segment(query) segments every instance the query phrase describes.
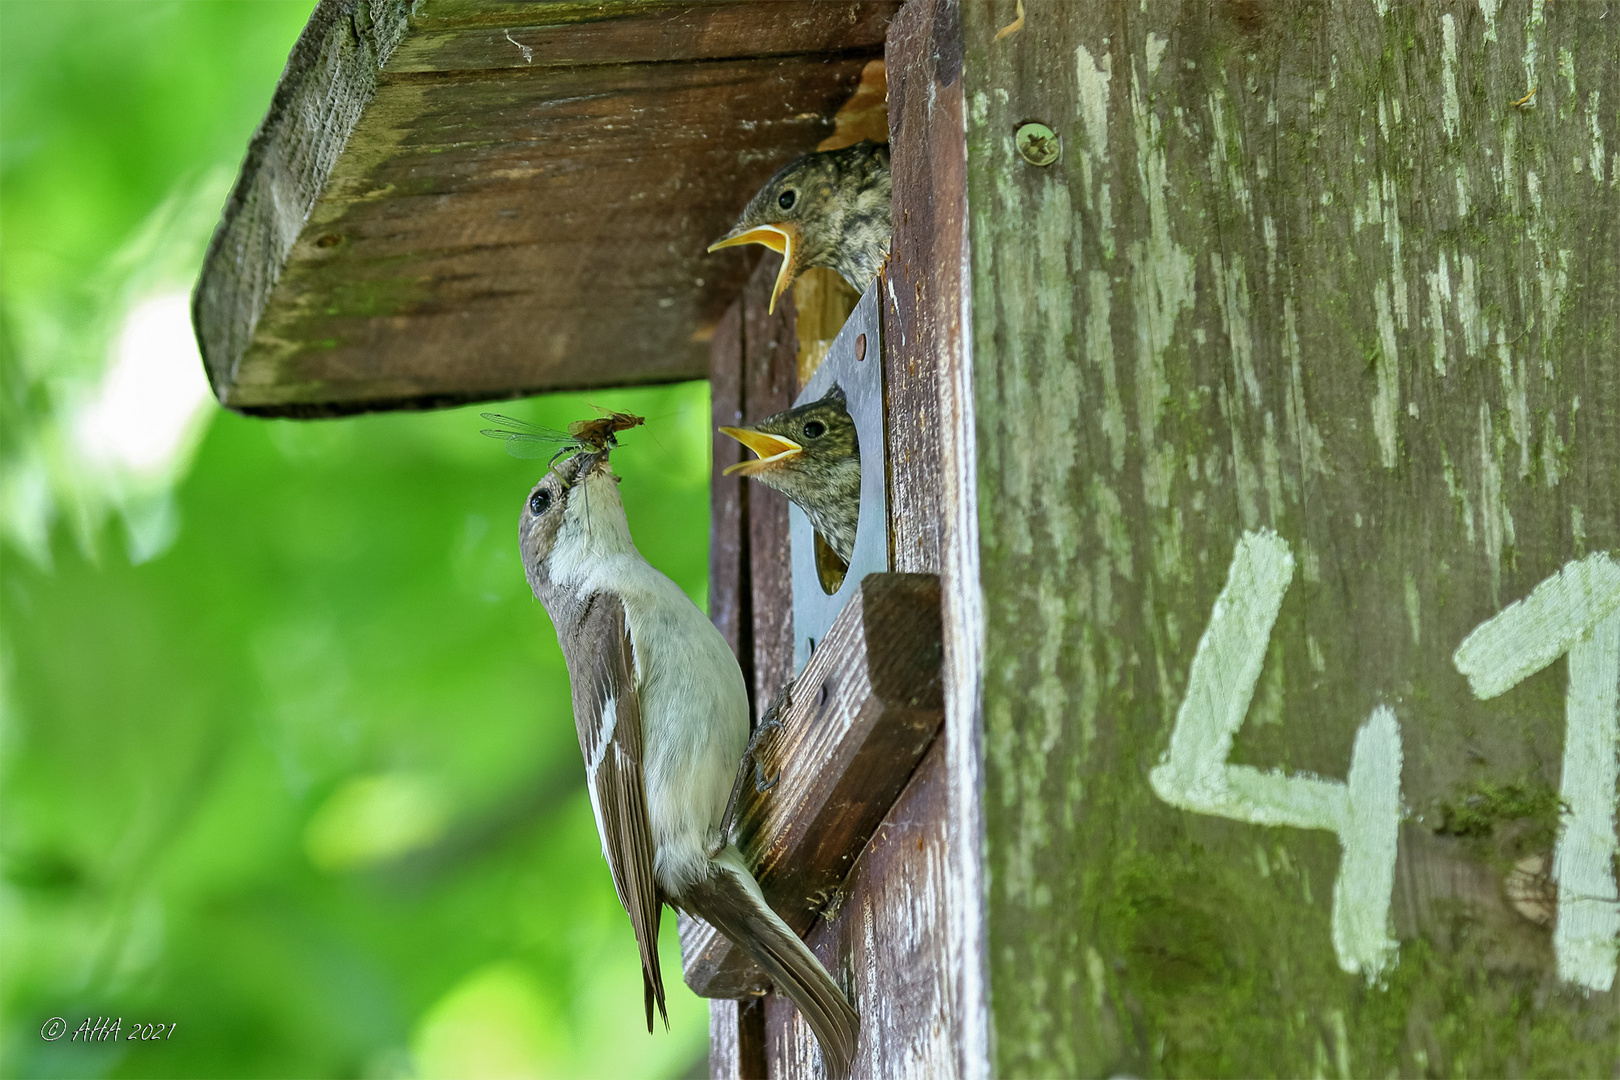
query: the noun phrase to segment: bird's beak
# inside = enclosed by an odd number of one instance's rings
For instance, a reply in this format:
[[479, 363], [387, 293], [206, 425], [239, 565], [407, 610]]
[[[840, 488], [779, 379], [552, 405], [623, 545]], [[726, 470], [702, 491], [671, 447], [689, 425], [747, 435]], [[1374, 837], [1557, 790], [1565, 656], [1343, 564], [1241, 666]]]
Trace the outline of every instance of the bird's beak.
[[724, 248], [752, 243], [761, 244], [783, 255], [782, 264], [776, 279], [768, 307], [768, 312], [774, 312], [774, 305], [791, 284], [796, 276], [800, 232], [797, 225], [789, 224], [776, 225], [767, 224], [750, 228], [738, 227], [714, 243], [706, 250], [711, 253]]
[[723, 475], [737, 474], [751, 476], [779, 466], [802, 452], [802, 446], [791, 440], [749, 428], [719, 427], [719, 432], [735, 439], [759, 455], [758, 459], [734, 464], [723, 470]]
[[600, 451], [576, 453], [565, 459], [554, 469], [562, 480], [565, 489], [573, 487], [583, 482], [600, 467], [606, 464], [609, 458], [609, 451], [605, 449]]

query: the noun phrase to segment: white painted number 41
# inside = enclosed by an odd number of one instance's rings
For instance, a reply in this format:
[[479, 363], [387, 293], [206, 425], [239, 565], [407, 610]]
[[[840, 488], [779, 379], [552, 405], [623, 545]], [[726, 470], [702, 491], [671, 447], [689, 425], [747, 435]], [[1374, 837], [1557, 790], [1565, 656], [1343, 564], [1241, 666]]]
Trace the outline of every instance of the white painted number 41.
[[[1343, 855], [1333, 892], [1332, 937], [1340, 968], [1375, 978], [1393, 962], [1398, 947], [1388, 928], [1401, 806], [1399, 785], [1402, 757], [1399, 725], [1391, 708], [1375, 708], [1356, 735], [1346, 782], [1227, 764], [1233, 737], [1244, 722], [1295, 562], [1285, 540], [1268, 530], [1246, 533], [1237, 544], [1227, 579], [1197, 649], [1166, 757], [1151, 773], [1152, 788], [1164, 801], [1184, 809], [1250, 823], [1330, 830], [1339, 840]], [[1566, 733], [1560, 796], [1564, 809], [1552, 866], [1559, 900], [1554, 941], [1559, 977], [1589, 990], [1608, 991], [1614, 982], [1620, 910], [1614, 871], [1617, 752], [1620, 748], [1620, 567], [1600, 552], [1569, 564], [1530, 593], [1475, 629], [1457, 649], [1453, 660], [1479, 699], [1495, 698], [1567, 653]]]

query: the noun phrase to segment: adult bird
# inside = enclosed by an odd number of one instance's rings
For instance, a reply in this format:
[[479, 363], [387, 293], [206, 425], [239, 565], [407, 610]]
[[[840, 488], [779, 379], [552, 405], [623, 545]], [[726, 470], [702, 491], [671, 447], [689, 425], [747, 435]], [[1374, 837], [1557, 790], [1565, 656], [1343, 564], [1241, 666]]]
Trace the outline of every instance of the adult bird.
[[645, 560], [633, 543], [606, 449], [576, 453], [553, 468], [530, 492], [520, 517], [520, 543], [527, 581], [554, 623], [569, 672], [575, 718], [596, 823], [620, 901], [628, 912], [639, 947], [649, 1032], [655, 1005], [668, 1023], [656, 944], [664, 902], [704, 919], [758, 962], [778, 989], [792, 999], [816, 1034], [832, 1075], [846, 1075], [854, 1053], [859, 1019], [841, 990], [802, 940], [772, 911], [725, 829], [727, 804], [749, 735], [749, 707], [741, 670], [722, 636], [679, 587]]
[[803, 268], [819, 266], [833, 269], [859, 292], [864, 292], [889, 256], [892, 229], [890, 156], [888, 146], [867, 140], [840, 149], [808, 153], [786, 165], [752, 198], [732, 229], [708, 248], [710, 252], [740, 244], [759, 243], [784, 255], [768, 306], [770, 310]]
[[804, 510], [814, 527], [848, 567], [852, 558], [860, 506], [860, 459], [856, 429], [841, 388], [834, 386], [822, 399], [773, 415], [751, 427], [719, 427], [719, 431], [741, 442], [758, 455], [757, 459], [734, 464], [724, 470], [725, 476], [735, 473], [750, 477], [782, 493]]

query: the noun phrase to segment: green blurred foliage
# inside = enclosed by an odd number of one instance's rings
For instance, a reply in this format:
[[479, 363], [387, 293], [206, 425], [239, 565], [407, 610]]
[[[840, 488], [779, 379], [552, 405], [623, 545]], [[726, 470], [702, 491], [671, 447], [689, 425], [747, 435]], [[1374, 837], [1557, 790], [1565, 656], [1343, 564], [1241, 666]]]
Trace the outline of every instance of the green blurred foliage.
[[109, 508], [123, 508], [117, 485], [82, 475], [72, 451], [71, 415], [102, 368], [109, 341], [132, 303], [164, 288], [188, 288], [249, 138], [263, 113], [292, 43], [313, 5], [306, 0], [81, 3], [50, 0], [0, 0], [0, 382], [0, 465], [0, 509], [6, 534], [38, 558], [47, 550], [49, 526], [65, 521], [79, 546], [92, 553]]
[[[550, 625], [524, 584], [516, 546], [517, 512], [544, 463], [511, 459], [478, 433], [477, 409], [302, 423], [217, 416], [172, 497], [180, 529], [168, 549], [135, 566], [125, 556], [122, 519], [79, 514], [59, 486], [40, 551], [14, 541], [0, 547], [0, 1072], [7, 1076], [674, 1076], [703, 1060], [707, 1028], [704, 1004], [671, 982], [671, 1034], [644, 1032], [635, 944], [604, 865], [583, 783], [563, 664]], [[7, 471], [44, 458], [69, 400], [64, 373], [99, 376], [109, 334], [134, 296], [193, 277], [222, 190], [205, 217], [171, 208], [199, 203], [200, 178], [233, 171], [310, 7], [309, 3], [20, 3], [0, 1], [0, 349]], [[650, 417], [614, 456], [634, 534], [647, 557], [704, 602], [708, 457], [706, 387], [689, 386], [557, 396], [501, 409], [554, 427], [608, 405]], [[120, 1039], [86, 1045], [70, 1032], [97, 1015], [122, 1018]], [[164, 1041], [125, 1040], [136, 1023], [177, 1025]], [[668, 973], [680, 969], [671, 918], [661, 948]], [[47, 1042], [40, 1027], [58, 1015], [70, 1034]]]

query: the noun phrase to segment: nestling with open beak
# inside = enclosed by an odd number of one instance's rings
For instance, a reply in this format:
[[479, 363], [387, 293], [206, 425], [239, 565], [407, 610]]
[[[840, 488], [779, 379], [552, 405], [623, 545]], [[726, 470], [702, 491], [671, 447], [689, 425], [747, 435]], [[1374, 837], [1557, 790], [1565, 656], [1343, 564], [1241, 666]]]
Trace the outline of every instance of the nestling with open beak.
[[752, 198], [733, 228], [707, 251], [756, 242], [784, 255], [771, 297], [770, 310], [804, 268], [831, 267], [859, 292], [864, 292], [889, 256], [891, 237], [891, 182], [889, 146], [867, 140], [840, 149], [808, 153], [785, 166]]
[[774, 415], [751, 427], [719, 427], [719, 431], [739, 441], [759, 455], [758, 459], [731, 465], [723, 473], [746, 475], [784, 494], [806, 513], [815, 529], [848, 567], [852, 558], [860, 507], [860, 458], [856, 430], [842, 389], [836, 386], [819, 400]]
[[846, 1076], [857, 1042], [858, 1018], [842, 991], [801, 939], [771, 910], [728, 834], [727, 805], [749, 737], [749, 705], [739, 665], [721, 635], [678, 586], [646, 561], [633, 544], [606, 449], [576, 453], [552, 469], [531, 491], [520, 517], [520, 546], [528, 582], [554, 623], [570, 676], [574, 714], [598, 831], [620, 901], [628, 912], [640, 951], [647, 1023], [651, 1031], [655, 1004], [668, 1023], [656, 941], [664, 902], [707, 921], [756, 960], [779, 990], [793, 1000], [818, 1038], [831, 1075]]

